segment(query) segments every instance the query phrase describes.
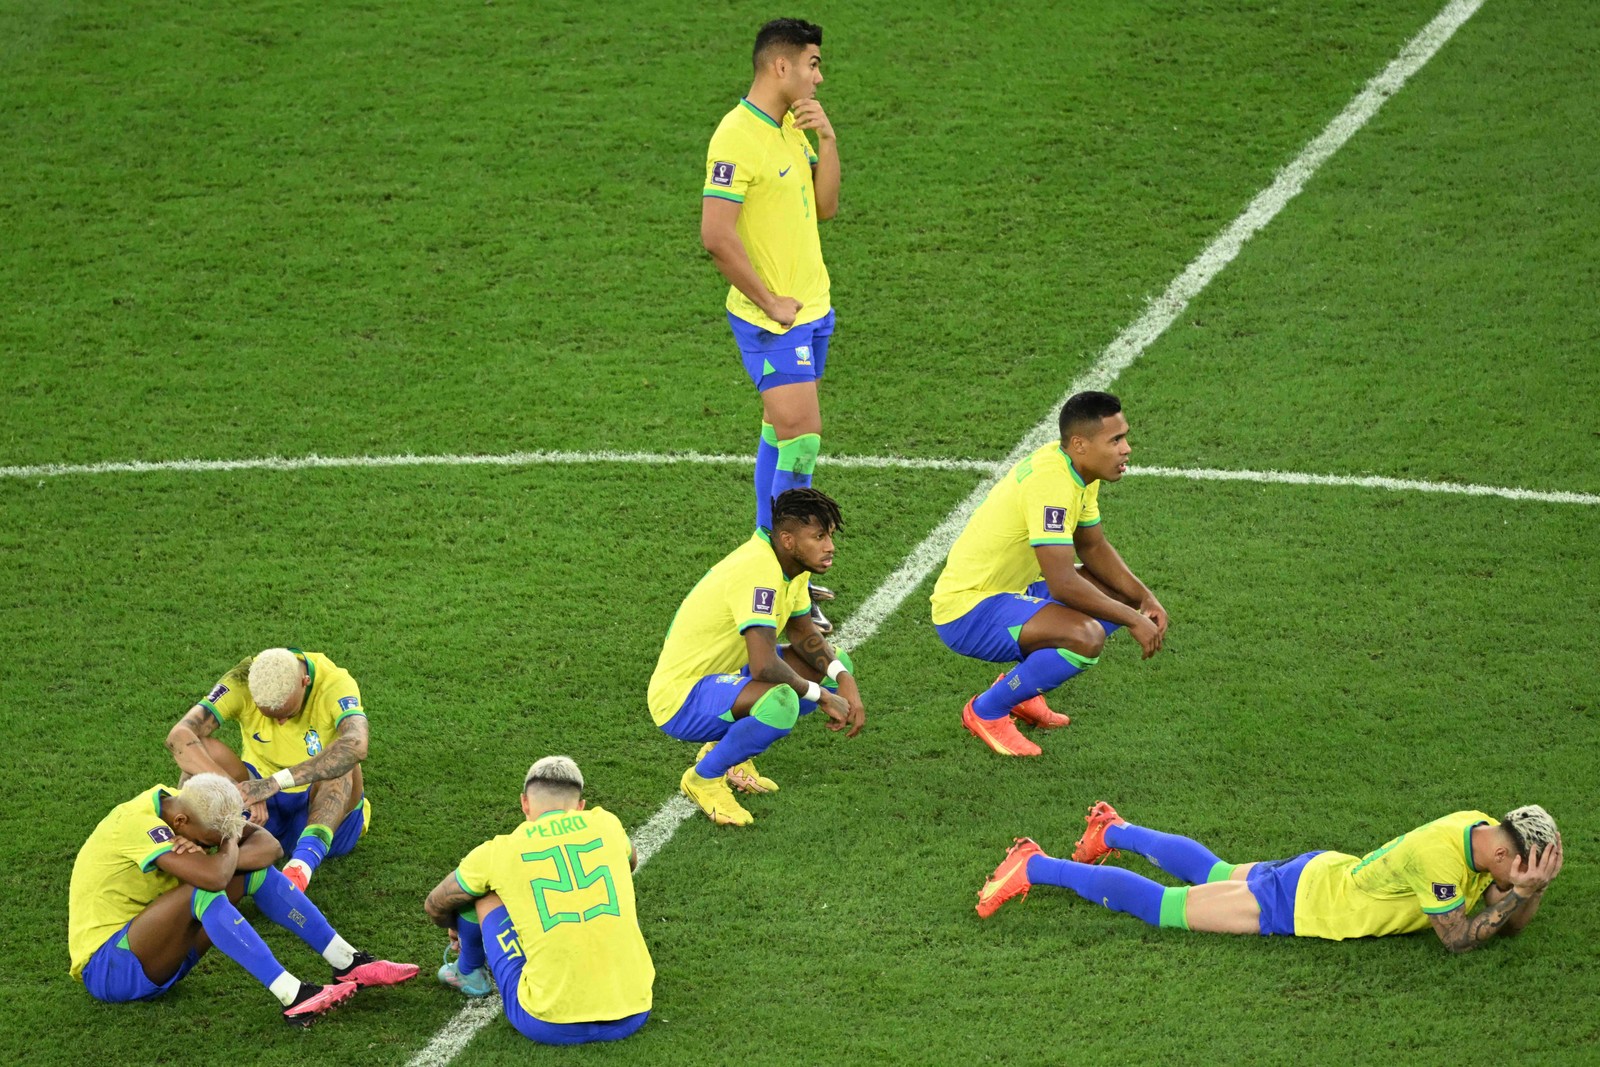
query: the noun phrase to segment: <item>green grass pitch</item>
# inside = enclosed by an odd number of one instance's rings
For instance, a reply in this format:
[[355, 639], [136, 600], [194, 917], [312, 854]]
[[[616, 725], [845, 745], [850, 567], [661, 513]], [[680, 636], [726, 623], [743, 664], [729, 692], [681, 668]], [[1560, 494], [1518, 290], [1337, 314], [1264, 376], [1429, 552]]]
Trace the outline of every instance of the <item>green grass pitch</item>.
[[[1542, 1065], [1600, 1060], [1596, 640], [1600, 593], [1594, 506], [1137, 475], [1102, 493], [1108, 534], [1173, 613], [1168, 652], [1145, 664], [1125, 636], [1054, 701], [1075, 718], [1038, 761], [1001, 763], [958, 728], [959, 705], [993, 675], [937, 644], [921, 587], [857, 653], [870, 723], [852, 742], [807, 723], [762, 763], [784, 787], [742, 832], [690, 820], [638, 876], [640, 918], [659, 969], [653, 1021], [629, 1042], [557, 1054], [490, 1024], [455, 1063], [663, 1063], [1455, 1062], [1478, 1049]], [[8, 788], [0, 813], [0, 1056], [15, 1063], [403, 1064], [459, 1011], [461, 1000], [431, 980], [443, 940], [421, 915], [421, 897], [475, 843], [514, 824], [517, 776], [537, 754], [571, 752], [591, 779], [591, 797], [637, 828], [671, 795], [691, 751], [652, 728], [643, 695], [662, 633], [687, 588], [748, 531], [748, 468], [611, 464], [0, 477], [0, 713]], [[752, 452], [759, 413], [721, 320], [722, 286], [696, 241], [704, 142], [746, 85], [749, 38], [777, 10], [746, 3], [249, 3], [221, 5], [0, 0], [0, 464], [576, 450]], [[822, 233], [840, 316], [824, 397], [824, 454], [1000, 458], [1108, 344], [1438, 10], [1442, 0], [955, 4], [872, 2], [793, 9], [826, 27], [824, 102], [841, 138], [843, 209]], [[1597, 49], [1588, 4], [1489, 1], [1119, 380], [1139, 464], [1353, 474], [1600, 493]], [[367, 994], [306, 1034], [279, 1025], [271, 998], [217, 954], [156, 1003], [97, 1005], [66, 975], [66, 889], [75, 850], [110, 806], [175, 773], [161, 744], [169, 724], [241, 654], [282, 642], [326, 652], [358, 678], [371, 711], [373, 831], [356, 853], [323, 868], [313, 893], [352, 942], [425, 966], [421, 981]], [[1172, 934], [1044, 889], [981, 923], [973, 894], [1014, 835], [1070, 848], [1085, 805], [1104, 796], [1136, 820], [1200, 837], [1231, 861], [1369, 847], [1446, 811], [1543, 802], [1563, 826], [1569, 863], [1524, 936], [1454, 959], [1430, 935], [1340, 944]], [[979, 481], [975, 472], [828, 467], [818, 478], [847, 519], [832, 580], [846, 619]], [[320, 975], [310, 952], [268, 927], [288, 967]]]

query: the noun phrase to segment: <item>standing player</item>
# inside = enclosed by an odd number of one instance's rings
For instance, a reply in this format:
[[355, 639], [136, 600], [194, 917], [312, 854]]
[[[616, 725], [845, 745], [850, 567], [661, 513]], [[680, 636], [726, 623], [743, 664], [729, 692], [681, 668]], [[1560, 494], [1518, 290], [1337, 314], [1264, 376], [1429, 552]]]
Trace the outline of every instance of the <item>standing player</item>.
[[[1077, 843], [1070, 862], [1049, 858], [1032, 839], [1020, 838], [980, 892], [977, 912], [986, 919], [1012, 896], [1025, 895], [1033, 884], [1060, 885], [1112, 910], [1130, 913], [1153, 926], [1206, 932], [1315, 937], [1332, 940], [1409, 933], [1432, 927], [1451, 952], [1471, 951], [1498, 933], [1515, 934], [1537, 914], [1545, 887], [1559, 873], [1563, 860], [1561, 838], [1550, 815], [1537, 804], [1517, 808], [1498, 821], [1479, 811], [1458, 811], [1404, 834], [1360, 858], [1332, 851], [1309, 852], [1288, 860], [1228, 865], [1197, 841], [1129, 824], [1102, 800], [1089, 810], [1087, 830]], [[1120, 848], [1135, 852], [1190, 885], [1169, 888], [1126, 870], [1091, 865]], [[1469, 917], [1480, 896], [1487, 907]]]
[[423, 905], [431, 920], [448, 930], [459, 949], [459, 959], [440, 968], [439, 979], [471, 997], [489, 994], [488, 971], [500, 987], [505, 1016], [522, 1035], [542, 1044], [565, 1045], [626, 1038], [643, 1026], [651, 1009], [654, 968], [638, 924], [631, 870], [638, 864], [621, 822], [603, 808], [584, 808], [582, 774], [573, 759], [550, 755], [535, 762], [526, 774], [520, 802], [525, 819], [515, 830], [478, 846], [433, 889]]
[[[275, 647], [237, 664], [170, 729], [166, 744], [184, 774], [220, 773], [240, 783], [240, 792], [251, 809], [251, 821], [264, 825], [291, 857], [283, 873], [303, 891], [323, 858], [352, 852], [370, 822], [371, 806], [365, 798], [361, 764], [368, 752], [368, 721], [355, 680], [323, 654]], [[238, 721], [241, 732], [241, 753], [237, 756], [212, 734], [222, 720]]]
[[[748, 792], [775, 792], [778, 785], [755, 770], [754, 758], [792, 730], [800, 716], [822, 705], [834, 730], [849, 727], [849, 737], [859, 733], [866, 717], [848, 655], [831, 647], [808, 616], [810, 575], [823, 573], [833, 564], [833, 533], [842, 526], [838, 506], [815, 488], [788, 489], [775, 501], [770, 539], [762, 530], [716, 564], [690, 592], [673, 620], [649, 684], [648, 705], [655, 723], [672, 738], [705, 743], [680, 782], [682, 791], [716, 823], [747, 826], [754, 818], [734, 797], [729, 783]], [[777, 638], [786, 631], [792, 644], [780, 648]]]
[[1010, 716], [1044, 729], [1067, 725], [1069, 718], [1049, 710], [1042, 696], [1097, 662], [1105, 641], [1118, 627], [1127, 626], [1148, 659], [1161, 648], [1169, 617], [1153, 593], [1131, 571], [1103, 533], [1098, 505], [1099, 482], [1120, 480], [1127, 468], [1129, 427], [1118, 399], [1109, 393], [1089, 391], [1069, 397], [1059, 416], [1060, 441], [1037, 449], [1008, 472], [982, 502], [951, 549], [931, 598], [933, 620], [942, 642], [961, 655], [992, 662], [1021, 661], [963, 707], [962, 724], [995, 751], [1006, 756], [1037, 756], [1041, 748], [1021, 735]]
[[[796, 19], [775, 19], [760, 27], [753, 50], [754, 80], [746, 96], [722, 120], [709, 143], [702, 203], [701, 241], [730, 285], [726, 301], [727, 316], [746, 370], [762, 398], [763, 418], [755, 471], [756, 526], [771, 530], [773, 500], [788, 489], [809, 486], [819, 451], [822, 426], [818, 394], [835, 320], [817, 226], [818, 219], [832, 219], [839, 205], [840, 169], [835, 133], [815, 94], [823, 79], [820, 67], [821, 27]], [[817, 147], [812, 149], [804, 130], [816, 131]], [[832, 595], [814, 588], [819, 600]]]
[[[270, 833], [243, 820], [237, 786], [223, 775], [197, 774], [179, 792], [159, 785], [116, 807], [99, 824], [76, 856], [71, 879], [69, 911], [70, 971], [98, 1001], [120, 1003], [157, 997], [181, 980], [213, 945], [241, 966], [283, 1003], [285, 1020], [303, 1027], [365, 986], [397, 984], [416, 975], [417, 966], [379, 960], [355, 949], [337, 934], [317, 908], [272, 865], [282, 852]], [[328, 985], [305, 984], [283, 967], [235, 906], [245, 896], [251, 897], [262, 915], [298, 936], [334, 968]]]

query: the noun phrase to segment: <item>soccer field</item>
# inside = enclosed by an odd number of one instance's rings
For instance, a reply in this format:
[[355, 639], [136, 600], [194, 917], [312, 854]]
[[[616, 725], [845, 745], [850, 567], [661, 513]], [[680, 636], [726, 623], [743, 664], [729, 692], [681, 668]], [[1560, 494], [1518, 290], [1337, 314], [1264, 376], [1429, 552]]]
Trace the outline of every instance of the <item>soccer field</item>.
[[[1254, 201], [1439, 14], [1444, 0], [820, 5], [808, 10], [615, 2], [166, 5], [0, 0], [0, 643], [0, 722], [6, 730], [0, 1058], [31, 1064], [979, 1063], [1449, 1063], [1480, 1052], [1542, 1064], [1600, 1062], [1600, 821], [1591, 802], [1597, 762], [1600, 485], [1600, 27], [1580, 0], [1488, 0], [1271, 214]], [[824, 25], [824, 100], [844, 161], [840, 215], [821, 230], [840, 321], [828, 362], [819, 484], [842, 504], [833, 614], [858, 666], [869, 724], [851, 741], [807, 720], [761, 761], [783, 792], [750, 800], [755, 826], [723, 829], [670, 803], [694, 749], [658, 732], [644, 689], [674, 610], [702, 573], [748, 535], [758, 407], [722, 319], [723, 284], [698, 244], [699, 193], [709, 132], [746, 87], [754, 28], [781, 13]], [[105, 1007], [67, 975], [67, 886], [76, 850], [110, 807], [177, 773], [162, 744], [169, 726], [241, 656], [281, 643], [327, 653], [359, 681], [371, 719], [371, 834], [319, 872], [311, 893], [349, 941], [425, 969], [409, 986], [368, 991], [306, 1033], [282, 1026], [272, 997], [216, 952], [159, 1001]], [[1341, 943], [1160, 932], [1047, 887], [981, 922], [975, 892], [1016, 835], [1065, 854], [1102, 797], [1137, 822], [1196, 836], [1234, 863], [1327, 848], [1359, 853], [1443, 813], [1543, 803], [1562, 827], [1568, 862], [1525, 934], [1452, 958], [1432, 934]], [[1001, 761], [960, 728], [959, 708], [994, 675], [939, 644], [926, 605], [950, 519], [1091, 372], [1124, 399], [1137, 471], [1100, 494], [1107, 535], [1172, 613], [1166, 651], [1146, 663], [1125, 634], [1051, 702], [1074, 718], [1035, 761]], [[556, 751], [578, 759], [591, 797], [640, 833], [639, 916], [658, 969], [652, 1020], [629, 1041], [557, 1053], [476, 1018], [432, 978], [445, 938], [422, 915], [422, 897], [474, 845], [517, 824], [517, 785], [532, 758]], [[316, 980], [324, 965], [287, 933], [259, 924], [286, 966]], [[1213, 242], [1250, 213], [1261, 226], [1229, 262]], [[1197, 263], [1206, 271], [1182, 307], [1163, 295]]]

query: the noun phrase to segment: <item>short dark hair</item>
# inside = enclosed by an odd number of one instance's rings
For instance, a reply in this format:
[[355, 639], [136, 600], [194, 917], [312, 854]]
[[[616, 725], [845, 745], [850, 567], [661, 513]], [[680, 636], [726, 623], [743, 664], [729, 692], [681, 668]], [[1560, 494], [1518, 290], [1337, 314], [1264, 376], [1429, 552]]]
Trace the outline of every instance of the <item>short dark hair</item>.
[[1118, 397], [1109, 393], [1098, 391], [1084, 391], [1071, 396], [1063, 406], [1059, 419], [1060, 438], [1063, 443], [1067, 442], [1072, 434], [1092, 432], [1087, 424], [1094, 423], [1097, 428], [1099, 421], [1123, 411]]
[[842, 522], [838, 504], [827, 495], [813, 488], [805, 487], [787, 490], [777, 497], [773, 505], [772, 522], [774, 531], [783, 523], [791, 523], [801, 527], [816, 522], [826, 530], [842, 530]]
[[767, 22], [758, 30], [752, 53], [753, 66], [759, 69], [764, 53], [773, 48], [781, 48], [787, 51], [801, 50], [810, 45], [822, 46], [822, 31], [820, 26], [799, 19], [779, 18]]

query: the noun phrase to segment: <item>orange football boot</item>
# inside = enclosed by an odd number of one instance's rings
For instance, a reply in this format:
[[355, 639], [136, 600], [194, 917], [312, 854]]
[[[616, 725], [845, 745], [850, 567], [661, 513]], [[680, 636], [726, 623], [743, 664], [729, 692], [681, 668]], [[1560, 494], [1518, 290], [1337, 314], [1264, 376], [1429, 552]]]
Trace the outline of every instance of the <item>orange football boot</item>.
[[1112, 855], [1120, 854], [1105, 843], [1105, 832], [1109, 826], [1126, 824], [1126, 820], [1120, 817], [1114, 808], [1106, 801], [1098, 801], [1090, 808], [1086, 817], [1087, 829], [1075, 844], [1071, 859], [1083, 863], [1099, 862]]
[[1031, 886], [1027, 873], [1027, 861], [1033, 856], [1042, 854], [1042, 849], [1030, 838], [1018, 838], [978, 894], [979, 899], [975, 909], [980, 917], [988, 918], [1006, 901], [1018, 895], [1025, 898]]
[[997, 753], [1007, 756], [1038, 756], [1043, 752], [1037, 745], [1022, 736], [1008, 714], [996, 720], [986, 720], [979, 717], [973, 707], [974, 697], [967, 702], [962, 712], [962, 724], [971, 732]]
[[[1019, 719], [1041, 729], [1049, 729], [1068, 726], [1071, 722], [1070, 717], [1056, 713], [1049, 708], [1041, 693], [1011, 707], [1011, 713]], [[1005, 677], [1006, 672], [1002, 672], [996, 679], [997, 683]]]

